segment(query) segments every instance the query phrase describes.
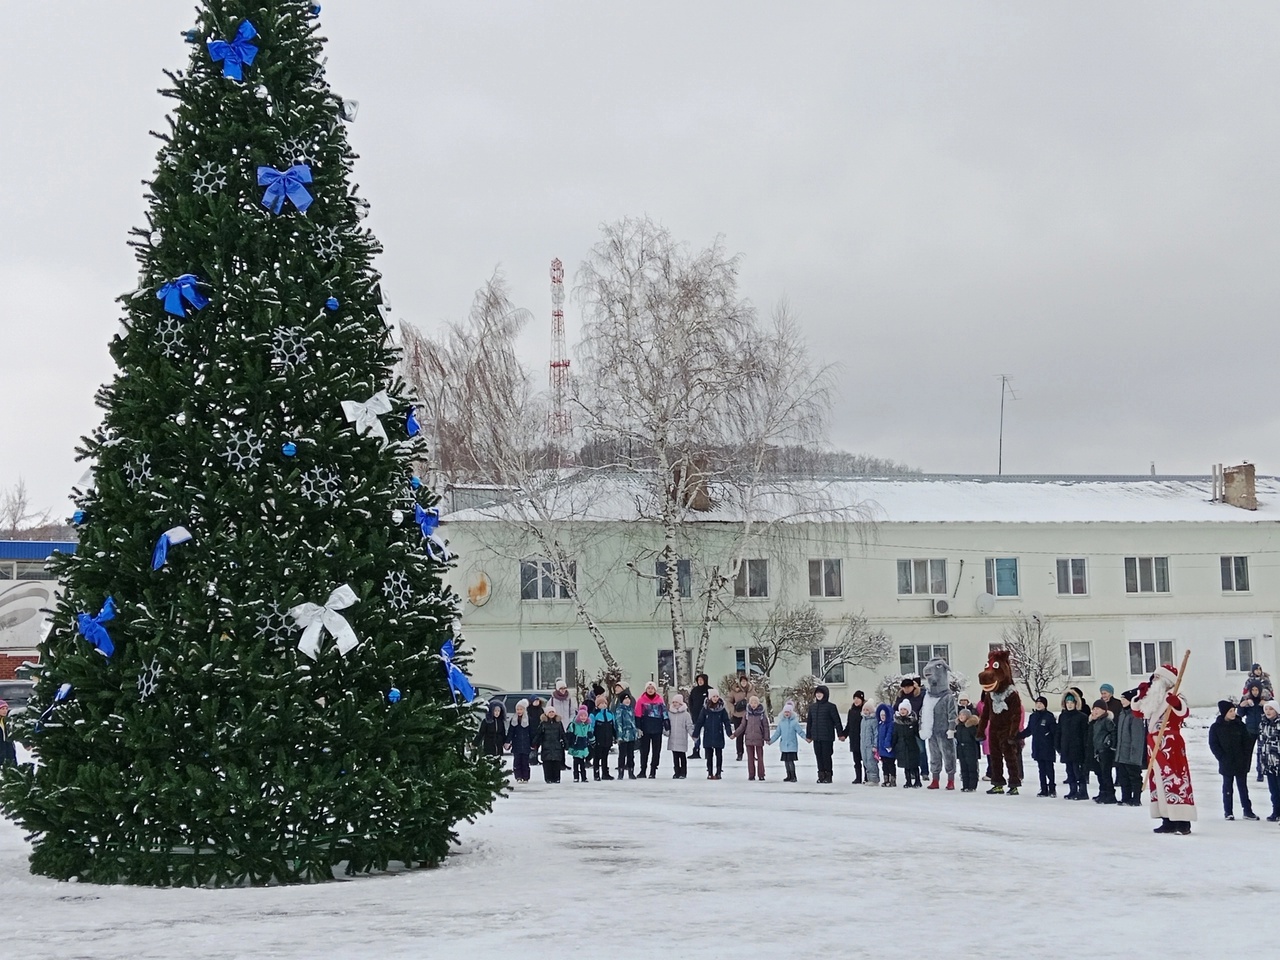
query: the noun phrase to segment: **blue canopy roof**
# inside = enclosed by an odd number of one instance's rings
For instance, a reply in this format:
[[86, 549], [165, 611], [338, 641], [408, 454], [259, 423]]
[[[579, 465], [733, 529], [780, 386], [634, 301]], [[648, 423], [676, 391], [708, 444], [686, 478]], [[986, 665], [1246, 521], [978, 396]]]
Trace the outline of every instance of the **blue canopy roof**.
[[77, 545], [74, 541], [32, 541], [0, 540], [0, 560], [46, 560], [55, 552], [75, 554]]

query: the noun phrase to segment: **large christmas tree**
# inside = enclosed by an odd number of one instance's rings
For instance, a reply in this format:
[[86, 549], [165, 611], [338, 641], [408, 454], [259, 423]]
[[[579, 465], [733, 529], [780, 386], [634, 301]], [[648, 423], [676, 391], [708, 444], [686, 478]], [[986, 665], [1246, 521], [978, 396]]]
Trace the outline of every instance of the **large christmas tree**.
[[328, 880], [343, 861], [349, 871], [440, 861], [459, 822], [487, 810], [504, 782], [496, 764], [463, 752], [473, 725], [453, 651], [456, 602], [439, 579], [447, 556], [428, 497], [411, 475], [423, 451], [405, 386], [391, 373], [394, 359], [373, 259], [380, 247], [361, 223], [365, 205], [349, 182], [354, 158], [343, 129], [352, 112], [325, 83], [316, 5], [298, 0], [208, 0], [186, 38], [193, 46], [188, 70], [169, 74], [177, 106], [163, 134], [145, 227], [136, 231], [142, 284], [125, 298], [125, 328], [110, 344], [119, 372], [97, 397], [106, 416], [80, 452], [95, 461], [92, 483], [76, 491], [79, 550], [54, 565], [65, 585], [44, 650], [33, 708], [20, 735], [38, 755], [38, 766], [6, 770], [0, 795], [5, 811], [32, 833], [32, 869], [52, 877], [165, 885]]

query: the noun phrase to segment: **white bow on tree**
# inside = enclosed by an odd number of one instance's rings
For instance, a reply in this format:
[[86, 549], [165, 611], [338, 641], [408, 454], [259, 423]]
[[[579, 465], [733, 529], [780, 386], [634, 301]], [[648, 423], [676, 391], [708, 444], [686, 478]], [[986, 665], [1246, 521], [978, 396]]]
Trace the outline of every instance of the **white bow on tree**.
[[344, 656], [360, 642], [348, 621], [337, 612], [358, 602], [358, 597], [348, 584], [344, 584], [333, 591], [323, 606], [312, 603], [305, 603], [291, 608], [289, 612], [298, 626], [303, 628], [303, 634], [298, 646], [299, 650], [314, 660], [318, 655], [322, 630], [326, 630], [334, 637], [340, 653]]
[[379, 437], [384, 443], [389, 442], [388, 436], [378, 416], [392, 412], [393, 407], [386, 390], [377, 393], [364, 403], [348, 400], [342, 401], [341, 405], [346, 419], [354, 423], [357, 435], [370, 435]]

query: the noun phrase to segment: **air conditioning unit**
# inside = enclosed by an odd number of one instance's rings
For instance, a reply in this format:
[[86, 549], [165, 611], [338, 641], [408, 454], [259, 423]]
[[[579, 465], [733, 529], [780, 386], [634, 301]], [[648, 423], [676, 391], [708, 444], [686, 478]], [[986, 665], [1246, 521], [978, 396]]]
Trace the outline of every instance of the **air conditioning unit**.
[[942, 617], [954, 615], [954, 601], [949, 598], [942, 597], [940, 598], [935, 598], [931, 600], [932, 612], [934, 616]]

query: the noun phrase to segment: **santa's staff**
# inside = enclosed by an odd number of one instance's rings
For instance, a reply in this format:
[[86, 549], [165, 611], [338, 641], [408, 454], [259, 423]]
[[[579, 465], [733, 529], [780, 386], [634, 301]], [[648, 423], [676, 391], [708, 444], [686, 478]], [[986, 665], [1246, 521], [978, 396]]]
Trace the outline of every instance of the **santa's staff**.
[[1137, 697], [1132, 704], [1133, 712], [1144, 719], [1150, 756], [1147, 772], [1150, 815], [1163, 821], [1154, 833], [1190, 834], [1192, 821], [1197, 818], [1185, 745], [1181, 733], [1182, 723], [1189, 714], [1187, 702], [1180, 694], [1181, 679], [1189, 659], [1189, 651], [1184, 655], [1180, 669], [1166, 663], [1155, 670], [1149, 681], [1140, 685]]

